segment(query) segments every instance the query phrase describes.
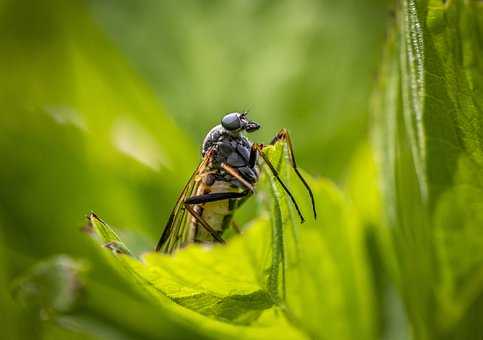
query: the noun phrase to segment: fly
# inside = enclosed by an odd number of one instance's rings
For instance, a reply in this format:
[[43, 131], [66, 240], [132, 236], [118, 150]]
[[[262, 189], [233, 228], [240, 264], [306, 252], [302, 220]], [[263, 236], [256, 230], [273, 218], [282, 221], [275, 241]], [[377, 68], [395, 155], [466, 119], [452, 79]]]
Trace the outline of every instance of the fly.
[[[155, 250], [170, 253], [191, 243], [225, 243], [222, 237], [223, 233], [232, 222], [233, 212], [244, 203], [253, 193], [260, 175], [260, 162], [263, 160], [291, 200], [303, 224], [304, 218], [294, 197], [279, 175], [274, 167], [263, 151], [265, 145], [251, 142], [241, 133], [246, 132], [250, 133], [260, 129], [259, 124], [247, 118], [247, 113], [234, 112], [224, 116], [221, 123], [210, 130], [204, 140], [202, 147], [202, 160], [184, 187], [169, 218]], [[316, 212], [313, 194], [311, 189], [297, 168], [290, 137], [285, 127], [273, 138], [270, 145], [280, 142], [286, 143], [291, 166], [307, 190], [311, 200], [313, 213], [315, 218]]]

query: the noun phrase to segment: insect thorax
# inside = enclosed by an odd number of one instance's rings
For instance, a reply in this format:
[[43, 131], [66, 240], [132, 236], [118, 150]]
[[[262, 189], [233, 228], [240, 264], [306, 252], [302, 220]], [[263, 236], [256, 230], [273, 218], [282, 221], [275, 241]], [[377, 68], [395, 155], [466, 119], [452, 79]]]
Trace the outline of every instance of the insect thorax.
[[213, 149], [213, 158], [210, 166], [211, 170], [216, 170], [217, 173], [216, 180], [223, 180], [232, 184], [240, 187], [241, 185], [235, 178], [221, 169], [221, 164], [224, 163], [236, 169], [244, 179], [251, 183], [255, 183], [258, 178], [258, 171], [255, 165], [250, 166], [249, 162], [250, 156], [251, 142], [245, 137], [238, 133], [234, 133], [225, 129], [220, 125], [216, 125], [207, 135], [203, 143], [202, 152], [204, 156], [208, 150]]

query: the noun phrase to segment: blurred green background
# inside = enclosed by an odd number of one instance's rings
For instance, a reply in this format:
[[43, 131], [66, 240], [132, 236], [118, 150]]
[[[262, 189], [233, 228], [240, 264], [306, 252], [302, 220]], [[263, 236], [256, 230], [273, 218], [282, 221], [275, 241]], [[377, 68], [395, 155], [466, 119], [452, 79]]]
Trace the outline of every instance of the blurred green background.
[[340, 179], [354, 150], [367, 133], [368, 101], [375, 78], [389, 12], [386, 1], [304, 1], [299, 2], [285, 1], [184, 1], [182, 5], [175, 1], [92, 1], [92, 9], [96, 20], [135, 69], [149, 84], [168, 112], [189, 135], [194, 143], [198, 144], [223, 113], [238, 110], [252, 110], [252, 117], [262, 123], [263, 130], [251, 137], [267, 143], [281, 127], [289, 127], [294, 135], [299, 157], [304, 160], [304, 167], [316, 175], [324, 175]]
[[69, 237], [50, 237], [49, 232], [79, 227], [85, 214], [93, 209], [115, 225], [141, 231], [150, 243], [157, 237], [178, 191], [198, 161], [201, 142], [209, 129], [217, 124], [224, 113], [246, 109], [264, 127], [251, 138], [266, 144], [282, 126], [291, 130], [300, 164], [315, 176], [323, 175], [342, 182], [354, 151], [368, 136], [368, 99], [375, 80], [388, 14], [385, 2], [330, 1], [276, 2], [215, 1], [211, 2], [139, 1], [59, 1], [31, 2], [4, 1], [1, 8], [2, 79], [1, 153], [4, 165], [0, 171], [3, 218], [5, 225], [23, 229], [7, 235], [18, 252], [43, 254], [80, 248], [76, 234], [69, 233]]
[[[403, 47], [386, 48], [386, 65], [381, 76], [382, 50], [389, 34], [392, 45], [405, 42], [394, 33], [394, 4], [384, 0], [217, 1], [53, 0], [0, 1], [0, 258], [0, 319], [6, 338], [81, 338], [77, 331], [91, 329], [90, 336], [104, 338], [187, 338], [196, 334], [174, 316], [157, 314], [156, 306], [147, 303], [107, 265], [92, 242], [80, 230], [85, 224], [84, 216], [92, 210], [117, 227], [136, 252], [153, 248], [179, 191], [198, 162], [200, 145], [205, 135], [226, 112], [246, 110], [263, 128], [250, 138], [266, 144], [282, 126], [290, 129], [299, 165], [315, 178], [326, 177], [341, 186], [363, 224], [371, 227], [367, 240], [376, 299], [379, 335], [388, 339], [406, 339], [408, 329], [396, 287], [411, 310], [418, 299], [416, 283], [408, 292], [401, 288], [414, 278], [406, 275], [414, 258], [407, 259], [404, 252], [425, 256], [398, 242], [398, 235], [426, 245], [403, 228], [413, 221], [400, 216], [413, 215], [415, 230], [421, 220], [439, 226], [450, 217], [439, 204], [439, 194], [459, 181], [446, 164], [445, 138], [461, 135], [447, 127], [444, 116], [427, 115], [426, 126], [434, 127], [427, 140], [444, 142], [428, 145], [428, 184], [432, 200], [421, 206], [431, 212], [421, 218], [409, 202], [399, 210], [400, 222], [390, 218], [400, 202], [391, 195], [413, 197], [411, 190], [384, 195], [390, 225], [403, 232], [394, 236], [382, 228], [374, 161], [368, 145], [374, 121], [383, 125], [381, 139], [394, 131], [379, 118], [370, 119], [371, 98], [379, 77], [379, 112], [389, 112], [391, 103], [400, 110], [404, 96], [386, 94], [386, 80], [390, 85], [392, 67], [400, 69], [398, 53], [406, 53]], [[476, 166], [464, 174], [476, 191], [458, 201], [463, 207], [467, 199], [480, 208], [481, 132], [481, 99], [470, 107], [454, 98], [452, 90], [463, 87], [465, 98], [477, 98], [481, 87], [481, 38], [478, 29], [464, 33], [472, 24], [481, 28], [481, 5], [470, 1], [480, 12], [473, 18], [459, 0], [447, 6], [430, 0], [412, 7], [401, 1], [403, 14], [416, 7], [428, 26], [428, 58], [436, 66], [429, 71], [441, 76], [429, 79], [434, 100], [428, 99], [425, 108], [451, 115], [457, 112], [471, 112], [469, 124], [457, 123], [472, 133], [448, 142], [469, 153]], [[12, 301], [10, 293], [16, 282], [35, 262], [63, 253], [82, 261], [82, 266], [62, 257], [54, 266], [86, 274], [89, 299], [79, 307], [75, 323], [67, 317], [44, 323], [49, 317]], [[404, 188], [421, 180], [416, 151], [416, 170], [396, 166], [384, 157], [379, 159], [386, 185]], [[468, 306], [481, 311], [480, 283], [473, 286], [463, 308], [447, 305], [447, 318], [435, 322], [437, 329], [454, 315], [462, 318]], [[386, 139], [378, 146], [381, 154], [407, 142], [402, 136], [395, 145]], [[425, 312], [409, 318], [412, 323], [425, 322], [432, 302], [427, 303]], [[454, 64], [448, 64], [443, 52], [444, 43], [453, 48]], [[430, 278], [415, 275], [415, 279], [432, 282], [449, 273], [443, 270]], [[455, 38], [442, 29], [453, 24], [463, 32]], [[444, 296], [458, 284], [449, 280], [437, 295]], [[475, 222], [465, 240], [454, 241], [461, 246], [481, 228]], [[449, 263], [459, 263], [446, 253], [446, 247], [435, 250]], [[25, 293], [21, 299], [28, 306], [42, 304]], [[459, 52], [457, 44], [467, 34], [469, 42]], [[431, 338], [435, 333], [416, 332], [416, 338]], [[469, 86], [453, 74], [466, 72]], [[409, 151], [395, 148], [403, 163]], [[467, 267], [480, 268], [479, 256]], [[408, 181], [390, 182], [396, 174]], [[387, 291], [388, 276], [397, 278]], [[458, 103], [453, 106], [443, 105], [448, 98]], [[444, 232], [435, 237], [446, 243]], [[404, 75], [401, 87], [391, 89], [405, 91]], [[396, 250], [392, 249], [391, 237], [396, 238]], [[448, 16], [437, 16], [448, 8]], [[379, 248], [376, 239], [386, 240]], [[68, 275], [59, 281], [71, 282]], [[46, 289], [57, 289], [47, 282]], [[398, 126], [407, 126], [396, 119]]]

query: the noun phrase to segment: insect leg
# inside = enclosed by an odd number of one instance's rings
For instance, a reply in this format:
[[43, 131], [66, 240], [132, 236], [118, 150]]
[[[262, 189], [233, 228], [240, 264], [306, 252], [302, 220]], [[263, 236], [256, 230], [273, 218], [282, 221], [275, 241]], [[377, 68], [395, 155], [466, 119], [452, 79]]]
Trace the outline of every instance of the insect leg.
[[242, 184], [246, 187], [247, 190], [253, 193], [254, 191], [254, 189], [252, 185], [244, 178], [243, 178], [237, 170], [229, 165], [225, 163], [222, 163], [221, 166], [224, 170], [234, 177]]
[[189, 198], [184, 201], [184, 206], [191, 214], [210, 234], [215, 240], [221, 243], [226, 243], [209, 224], [204, 220], [202, 216], [195, 211], [192, 206], [193, 205], [224, 200], [230, 199], [241, 198], [250, 194], [250, 190], [246, 190], [242, 192], [231, 192], [213, 193], [195, 196]]
[[310, 187], [299, 171], [297, 167], [295, 158], [291, 139], [287, 129], [286, 128], [282, 128], [273, 139], [270, 144], [272, 145], [279, 141], [286, 141], [288, 148], [289, 159], [294, 170], [298, 177], [301, 181], [307, 190], [311, 200], [312, 210], [313, 210], [314, 218], [317, 216], [314, 197], [313, 193]]
[[225, 163], [222, 163], [221, 166], [223, 169], [234, 177], [245, 187], [247, 191], [247, 195], [243, 195], [242, 199], [238, 200], [238, 207], [242, 205], [254, 192], [254, 188], [246, 179], [242, 177], [238, 170]]
[[206, 194], [195, 196], [188, 198], [184, 201], [185, 204], [189, 204], [191, 205], [195, 204], [199, 204], [218, 201], [223, 200], [229, 199], [242, 198], [248, 195], [250, 190], [246, 190], [242, 192], [219, 192]]
[[290, 198], [295, 207], [300, 218], [302, 223], [305, 221], [300, 209], [294, 197], [288, 188], [285, 184], [281, 179], [278, 172], [274, 167], [268, 158], [263, 152], [262, 146], [258, 144], [254, 143], [252, 147], [254, 147], [258, 152], [268, 166], [272, 172], [272, 173], [277, 180], [281, 185], [284, 190]]
[[225, 242], [216, 232], [190, 205], [185, 203], [185, 207], [196, 220], [204, 227], [217, 242], [224, 244]]

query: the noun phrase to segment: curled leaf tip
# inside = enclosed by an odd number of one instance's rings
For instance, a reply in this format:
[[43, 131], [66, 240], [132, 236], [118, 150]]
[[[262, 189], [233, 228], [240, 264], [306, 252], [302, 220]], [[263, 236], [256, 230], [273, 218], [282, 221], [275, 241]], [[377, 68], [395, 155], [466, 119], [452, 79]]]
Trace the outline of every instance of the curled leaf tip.
[[88, 213], [86, 217], [87, 219], [88, 220], [92, 220], [90, 219], [96, 218], [97, 220], [97, 215], [92, 211]]
[[97, 214], [91, 211], [88, 215], [87, 219], [91, 222], [95, 221], [99, 222], [104, 223], [104, 222], [100, 217], [99, 218]]
[[122, 243], [116, 241], [112, 241], [105, 244], [103, 246], [109, 249], [113, 252], [117, 254], [123, 254], [128, 255], [130, 254], [128, 250]]

